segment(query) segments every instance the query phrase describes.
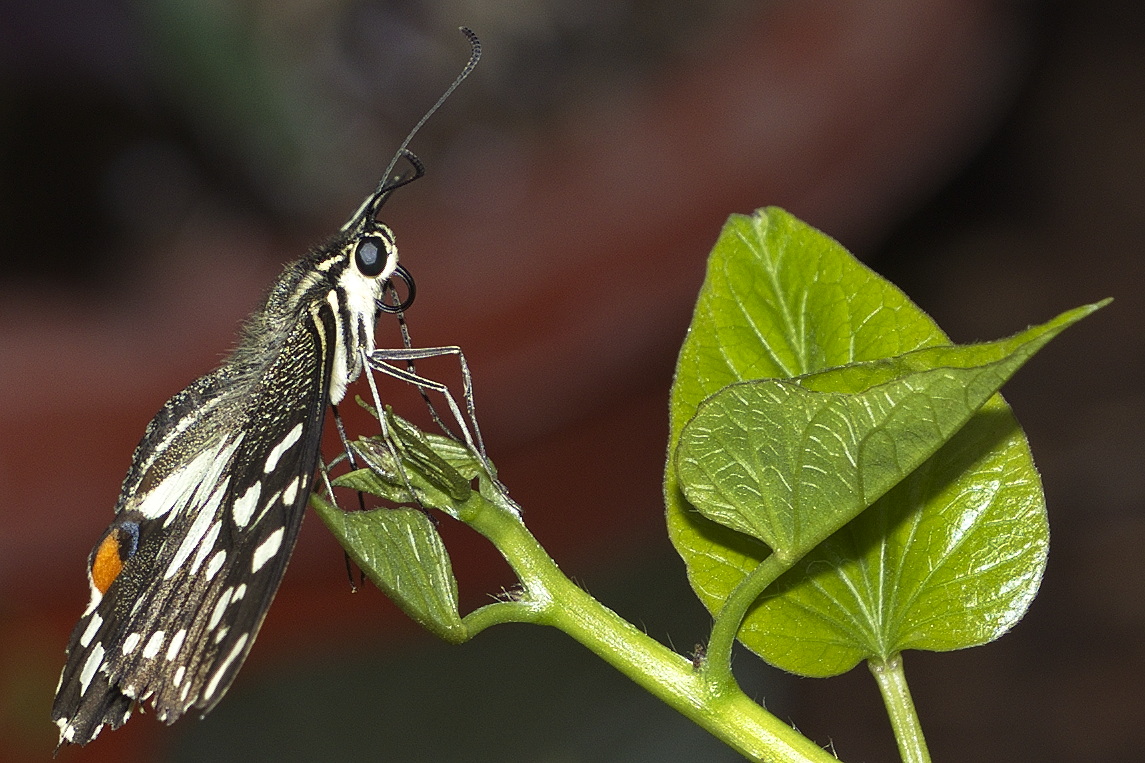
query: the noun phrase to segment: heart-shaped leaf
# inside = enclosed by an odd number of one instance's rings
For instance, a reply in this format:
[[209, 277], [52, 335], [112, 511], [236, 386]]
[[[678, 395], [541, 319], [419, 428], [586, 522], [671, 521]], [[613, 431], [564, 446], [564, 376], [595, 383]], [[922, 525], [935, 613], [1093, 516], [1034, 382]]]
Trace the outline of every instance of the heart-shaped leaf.
[[884, 660], [905, 649], [950, 650], [986, 643], [1002, 635], [1022, 617], [1036, 593], [1048, 551], [1048, 528], [1036, 473], [1029, 469], [1030, 458], [1022, 432], [999, 397], [993, 399], [939, 452], [877, 502], [814, 549], [773, 585], [744, 620], [739, 636], [774, 665], [805, 676], [834, 676], [873, 656]]
[[[769, 208], [751, 216], [731, 215], [713, 250], [688, 333], [681, 349], [670, 399], [669, 453], [674, 452], [681, 430], [705, 398], [731, 383], [762, 378], [786, 379], [860, 361], [887, 358], [918, 348], [948, 343], [938, 327], [896, 288], [867, 269], [836, 242], [779, 209]], [[665, 476], [666, 521], [670, 539], [685, 563], [692, 588], [710, 610], [717, 613], [732, 590], [770, 551], [763, 543], [704, 518], [692, 508], [678, 486], [675, 469], [670, 460]]]
[[[852, 666], [855, 660], [900, 648], [952, 649], [993, 639], [1020, 618], [1037, 588], [1044, 565], [1047, 535], [1041, 486], [1023, 437], [1001, 398], [996, 398], [975, 415], [951, 441], [859, 517], [825, 541], [778, 582], [748, 616], [739, 639], [772, 662], [807, 675], [829, 675]], [[850, 392], [905, 375], [912, 363], [924, 370], [943, 363], [910, 351], [931, 347], [934, 353], [956, 352], [932, 321], [897, 289], [853, 259], [841, 246], [780, 210], [768, 208], [751, 217], [732, 216], [715, 247], [687, 339], [681, 351], [671, 402], [670, 452], [674, 452], [686, 422], [695, 415], [701, 401], [731, 383], [754, 379], [800, 379], [807, 389]], [[848, 510], [828, 512], [826, 518], [720, 516], [731, 528], [704, 517], [686, 500], [671, 464], [665, 478], [668, 533], [685, 562], [693, 588], [713, 613], [718, 613], [731, 592], [770, 553], [769, 542], [796, 556], [818, 537], [846, 518]], [[858, 493], [869, 498], [879, 491], [864, 486]], [[896, 453], [904, 445], [887, 442], [887, 452]], [[811, 376], [836, 366], [852, 366]], [[846, 442], [846, 431], [832, 435]]]

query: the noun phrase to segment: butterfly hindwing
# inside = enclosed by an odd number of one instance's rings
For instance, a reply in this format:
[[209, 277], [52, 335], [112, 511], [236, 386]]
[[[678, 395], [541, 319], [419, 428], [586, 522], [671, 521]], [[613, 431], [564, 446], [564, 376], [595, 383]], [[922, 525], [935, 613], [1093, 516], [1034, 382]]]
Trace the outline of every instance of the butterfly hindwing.
[[[170, 723], [193, 707], [207, 711], [222, 697], [247, 654], [284, 573], [299, 530], [317, 459], [333, 361], [332, 343], [337, 326], [330, 304], [322, 303], [300, 315], [267, 366], [238, 373], [230, 365], [200, 379], [171, 399], [154, 419], [134, 457], [115, 520], [92, 554], [93, 601], [73, 632], [52, 715], [61, 728], [62, 741], [87, 743], [106, 725], [116, 728], [126, 720], [134, 702], [151, 701], [159, 718]], [[105, 557], [114, 574], [102, 595], [99, 577]]]

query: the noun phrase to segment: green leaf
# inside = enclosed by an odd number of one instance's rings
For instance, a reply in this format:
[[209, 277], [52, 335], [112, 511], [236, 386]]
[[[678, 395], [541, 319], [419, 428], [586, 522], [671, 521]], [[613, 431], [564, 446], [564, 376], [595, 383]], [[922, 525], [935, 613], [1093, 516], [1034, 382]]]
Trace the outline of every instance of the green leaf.
[[[731, 383], [760, 378], [789, 378], [855, 362], [891, 357], [918, 348], [947, 343], [937, 326], [900, 292], [857, 261], [838, 243], [779, 209], [770, 208], [749, 216], [730, 216], [709, 258], [707, 273], [679, 358], [670, 400], [669, 454], [674, 452], [683, 426], [695, 413], [701, 401]], [[679, 488], [672, 460], [664, 476], [668, 534], [685, 563], [691, 585], [708, 609], [717, 613], [732, 590], [770, 551], [764, 544], [709, 520], [693, 510]]]
[[[418, 509], [404, 507], [345, 513], [319, 495], [311, 495], [312, 505], [352, 558], [369, 578], [412, 618], [445, 639], [457, 642], [469, 639], [469, 631], [458, 614], [457, 586], [445, 547], [425, 510], [438, 509], [464, 522], [489, 503], [517, 514], [517, 509], [466, 445], [444, 436], [424, 433], [386, 408], [384, 412], [387, 436], [362, 438], [351, 443], [352, 451], [367, 465], [332, 479], [333, 486], [369, 493], [396, 503], [418, 503]], [[477, 478], [477, 491], [471, 484]]]
[[[1024, 439], [1001, 397], [995, 397], [931, 458], [856, 519], [830, 537], [779, 580], [750, 613], [738, 636], [747, 646], [776, 664], [808, 675], [827, 675], [847, 669], [858, 659], [900, 648], [952, 649], [995, 638], [1022, 616], [1041, 579], [1048, 536], [1040, 484]], [[754, 379], [799, 379], [801, 388], [823, 392], [853, 392], [907, 377], [910, 373], [959, 363], [940, 359], [943, 353], [959, 353], [929, 318], [893, 286], [853, 259], [840, 245], [779, 209], [730, 218], [709, 260], [708, 272], [679, 361], [671, 399], [670, 452], [674, 452], [684, 427], [705, 398], [731, 383]], [[686, 500], [670, 462], [665, 478], [668, 529], [697, 593], [712, 612], [717, 614], [732, 591], [769, 555], [771, 542], [795, 557], [856, 509], [829, 508], [826, 518], [764, 511], [765, 518], [719, 513], [735, 530], [704, 517]], [[893, 485], [893, 473], [928, 450], [910, 438], [907, 443], [883, 442], [889, 468], [876, 468]], [[861, 503], [887, 488], [863, 484]], [[931, 347], [935, 355], [905, 353]], [[1004, 355], [1013, 349], [994, 345]]]
[[[447, 496], [453, 501], [465, 501], [472, 489], [469, 481], [450, 464], [436, 453], [420, 432], [415, 432], [417, 439], [399, 430], [400, 439], [395, 439], [404, 464], [423, 479], [428, 487]], [[383, 441], [379, 438], [364, 438], [353, 443], [353, 450], [364, 458], [368, 466], [384, 474], [396, 476], [400, 479], [400, 474], [396, 471], [391, 444]]]
[[[404, 420], [386, 411], [389, 440], [380, 436], [361, 438], [351, 443], [352, 450], [365, 461], [367, 467], [344, 474], [333, 480], [334, 485], [373, 494], [397, 503], [415, 503], [427, 508], [437, 508], [458, 519], [466, 503], [473, 496], [472, 479], [483, 474], [480, 464], [464, 445], [444, 436], [425, 434]], [[398, 469], [395, 451], [399, 451], [402, 467]], [[409, 490], [412, 486], [415, 495], [411, 496]]]
[[932, 455], [1045, 343], [1094, 308], [1082, 308], [1008, 340], [979, 345], [922, 349], [891, 360], [856, 364], [788, 381], [765, 380], [732, 384], [706, 399], [684, 429], [675, 455], [679, 480], [690, 503], [705, 517], [759, 539], [780, 555], [794, 561], [860, 513]]
[[[443, 460], [467, 478], [471, 479], [482, 472], [481, 463], [473, 454], [465, 443], [444, 435], [424, 432], [405, 419], [393, 413], [389, 405], [385, 409], [387, 429], [403, 449], [412, 449], [416, 451], [432, 451], [428, 458]], [[375, 418], [380, 418], [377, 409], [359, 396], [354, 396], [357, 404]], [[366, 441], [385, 442], [381, 436], [360, 438]]]
[[1024, 436], [1000, 397], [995, 396], [952, 440], [908, 478], [808, 554], [774, 584], [745, 619], [739, 638], [775, 666], [806, 676], [831, 676], [847, 671], [865, 658], [886, 659], [905, 649], [943, 651], [983, 644], [998, 638], [1020, 620], [1037, 592], [1048, 552], [1048, 528], [1039, 478], [1031, 463]]
[[448, 554], [432, 522], [422, 510], [408, 508], [380, 509], [371, 511], [345, 512], [313, 493], [311, 504], [354, 561], [379, 588], [413, 619], [442, 638], [455, 643], [467, 639], [467, 630], [461, 621], [458, 606], [458, 593]]
[[[486, 459], [482, 460], [464, 443], [444, 435], [425, 433], [387, 409], [386, 414], [394, 449], [387, 447], [381, 438], [364, 438], [354, 444], [355, 450], [359, 448], [375, 476], [385, 482], [390, 492], [397, 491], [403, 498], [390, 500], [408, 501], [408, 491], [404, 489], [407, 478], [417, 494], [419, 506], [441, 510], [462, 521], [468, 521], [471, 512], [478, 509], [480, 498], [519, 516], [520, 508], [508, 495], [504, 486], [496, 480], [496, 467]], [[393, 449], [399, 450], [405, 472], [404, 476], [394, 468]], [[475, 478], [477, 482], [476, 493], [471, 483]], [[383, 492], [377, 492], [384, 497], [389, 497]]]
[[679, 356], [670, 409], [672, 442], [703, 399], [728, 384], [753, 379], [794, 377], [850, 363], [896, 356], [923, 347], [949, 343], [938, 327], [899, 290], [854, 259], [840, 244], [781, 210], [771, 207], [752, 216], [731, 215], [714, 248], [689, 331]]

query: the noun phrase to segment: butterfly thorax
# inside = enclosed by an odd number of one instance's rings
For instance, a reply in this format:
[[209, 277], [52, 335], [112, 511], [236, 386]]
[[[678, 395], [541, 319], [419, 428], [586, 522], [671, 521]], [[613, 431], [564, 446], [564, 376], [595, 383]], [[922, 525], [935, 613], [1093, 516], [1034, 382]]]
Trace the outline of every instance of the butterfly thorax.
[[[334, 357], [329, 389], [330, 402], [339, 403], [344, 395], [346, 385], [358, 377], [362, 369], [362, 355], [374, 349], [374, 327], [385, 282], [397, 264], [392, 232], [384, 225], [370, 219], [286, 267], [269, 291], [263, 305], [251, 317], [244, 329], [242, 340], [228, 361], [241, 376], [257, 379], [265, 374], [267, 359], [280, 352], [293, 327], [302, 321], [318, 319], [318, 313], [329, 306], [336, 322], [334, 335], [325, 338]], [[380, 272], [372, 275], [362, 271], [358, 251], [370, 242], [384, 259]]]
[[[203, 451], [218, 450], [220, 440], [230, 433], [247, 429], [250, 411], [268, 406], [251, 406], [252, 398], [266, 397], [271, 408], [275, 399], [302, 395], [305, 370], [321, 360], [308, 350], [312, 345], [297, 341], [300, 332], [317, 330], [329, 362], [327, 402], [339, 403], [347, 387], [362, 371], [362, 355], [374, 349], [373, 329], [385, 278], [365, 276], [355, 265], [355, 251], [367, 237], [378, 237], [392, 246], [392, 234], [387, 227], [372, 220], [368, 230], [346, 231], [322, 247], [287, 265], [243, 328], [240, 342], [219, 368], [200, 378], [169, 400], [149, 424], [133, 458], [132, 466], [123, 482], [117, 513], [146, 498], [159, 481]], [[285, 365], [284, 372], [268, 373], [273, 364]], [[286, 354], [287, 346], [301, 345], [295, 354]], [[388, 264], [383, 272], [388, 275], [394, 268]]]

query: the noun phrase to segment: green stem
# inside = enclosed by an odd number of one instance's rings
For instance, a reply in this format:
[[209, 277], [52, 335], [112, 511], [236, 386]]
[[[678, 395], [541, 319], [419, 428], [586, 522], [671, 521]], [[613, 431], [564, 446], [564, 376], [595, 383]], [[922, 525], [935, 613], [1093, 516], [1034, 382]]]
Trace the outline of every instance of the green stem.
[[572, 637], [644, 688], [750, 759], [783, 763], [818, 761], [825, 763], [835, 758], [747, 697], [734, 682], [715, 683], [696, 670], [692, 662], [655, 641], [584, 592], [566, 577], [514, 514], [491, 506], [468, 517], [470, 525], [493, 543], [512, 566], [524, 589], [520, 600], [491, 605], [465, 618], [468, 627], [486, 627], [495, 621], [522, 620], [555, 627]]
[[738, 584], [726, 601], [714, 623], [703, 667], [706, 678], [717, 685], [731, 685], [735, 682], [731, 672], [731, 656], [736, 636], [748, 610], [766, 588], [792, 565], [774, 553], [762, 561], [755, 569]]
[[869, 660], [868, 667], [875, 678], [883, 697], [898, 745], [903, 763], [930, 763], [930, 757], [905, 676], [901, 654], [896, 654], [885, 661]]
[[496, 625], [511, 622], [536, 622], [536, 611], [528, 602], [506, 601], [498, 602], [483, 606], [463, 617], [462, 621], [466, 629], [464, 641], [470, 639], [486, 628]]

